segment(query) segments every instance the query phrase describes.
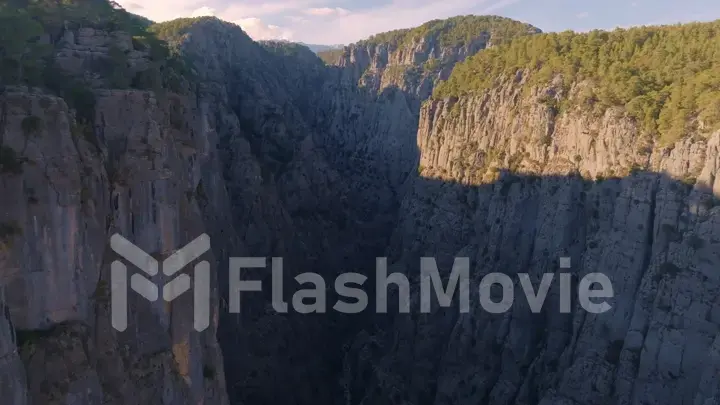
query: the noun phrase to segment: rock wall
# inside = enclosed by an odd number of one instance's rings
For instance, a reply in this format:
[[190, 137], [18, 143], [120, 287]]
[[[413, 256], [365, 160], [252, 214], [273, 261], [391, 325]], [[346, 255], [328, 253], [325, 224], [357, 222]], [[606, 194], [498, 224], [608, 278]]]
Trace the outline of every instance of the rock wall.
[[[54, 61], [62, 71], [84, 79], [92, 86], [96, 88], [107, 88], [112, 86], [111, 78], [101, 73], [116, 69], [127, 70], [126, 76], [131, 77], [136, 73], [146, 70], [151, 64], [149, 52], [144, 49], [135, 49], [132, 38], [128, 33], [120, 31], [109, 32], [92, 28], [86, 27], [75, 30], [67, 29], [63, 31], [63, 36], [55, 45], [56, 49]], [[121, 62], [125, 66], [118, 66]]]
[[[167, 39], [192, 60], [200, 83], [198, 96], [217, 145], [217, 167], [225, 180], [230, 212], [223, 223], [208, 217], [212, 240], [236, 240], [225, 247], [223, 256], [247, 254], [258, 257], [283, 256], [286, 279], [290, 280], [297, 272], [316, 271], [329, 277], [340, 271], [366, 271], [386, 248], [406, 184], [418, 162], [415, 134], [419, 104], [408, 87], [389, 82], [381, 89], [365, 85], [354, 70], [375, 71], [359, 59], [345, 66], [325, 68], [319, 59], [303, 46], [271, 42], [256, 44], [236, 26], [210, 18], [198, 20]], [[228, 380], [243, 382], [231, 390], [231, 397], [240, 401], [264, 401], [333, 402], [341, 389], [334, 381], [339, 370], [342, 344], [367, 323], [347, 318], [313, 318], [299, 314], [275, 315], [266, 295], [258, 294], [246, 303], [242, 316], [228, 315], [221, 323], [221, 341], [227, 348], [225, 358]], [[418, 55], [425, 52], [424, 61], [434, 55], [451, 65], [488, 44], [490, 33], [454, 49], [443, 49], [430, 38], [410, 45]], [[269, 282], [269, 268], [247, 274]], [[308, 387], [308, 380], [332, 382]], [[397, 58], [410, 53], [410, 48], [397, 51]], [[277, 380], [284, 380], [286, 389], [277, 390]], [[206, 216], [221, 210], [205, 208]]]
[[[228, 314], [227, 309], [221, 316], [220, 340], [226, 349], [224, 355], [231, 400], [238, 402], [266, 402], [331, 403], [336, 395], [337, 384], [309, 384], [308, 381], [331, 381], [335, 371], [331, 363], [343, 336], [329, 321], [297, 314], [277, 314], [269, 304], [270, 257], [282, 257], [288, 285], [295, 274], [311, 270], [322, 272], [341, 271], [340, 262], [358, 249], [352, 242], [354, 235], [340, 225], [344, 220], [344, 196], [347, 185], [327, 163], [323, 151], [314, 145], [315, 110], [325, 72], [322, 62], [304, 46], [287, 55], [281, 44], [253, 42], [239, 27], [213, 19], [201, 19], [183, 34], [169, 40], [178, 46], [193, 60], [200, 84], [197, 96], [204, 111], [208, 128], [212, 128], [209, 141], [217, 145], [213, 168], [219, 176], [214, 187], [227, 195], [227, 205], [207, 206], [203, 208], [212, 240], [221, 244], [223, 264], [231, 256], [267, 257], [267, 268], [243, 272], [243, 278], [263, 280], [267, 293], [245, 293], [242, 302], [242, 314]], [[282, 381], [284, 389], [278, 389], [278, 381]], [[223, 294], [228, 294], [225, 284]]]
[[[128, 404], [147, 403], [170, 404], [227, 403], [222, 357], [215, 335], [218, 292], [214, 281], [212, 327], [202, 334], [194, 331], [191, 293], [168, 304], [148, 302], [136, 295], [130, 295], [130, 328], [121, 334], [110, 326], [110, 263], [114, 259], [108, 241], [117, 232], [160, 257], [194, 239], [205, 230], [196, 192], [207, 147], [190, 100], [173, 96], [160, 100], [154, 92], [103, 90], [96, 92], [95, 132], [85, 136], [77, 127], [74, 115], [63, 99], [26, 88], [7, 88], [0, 98], [2, 158], [3, 289], [3, 346], [2, 397], [13, 398], [12, 404]], [[173, 106], [188, 111], [179, 116]], [[153, 281], [158, 282], [165, 277], [160, 273]]]
[[[447, 46], [434, 34], [399, 43], [362, 42], [348, 47], [338, 66], [326, 67], [307, 48], [279, 43], [255, 43], [237, 26], [205, 17], [168, 39], [193, 61], [195, 81], [183, 84], [186, 92], [115, 90], [103, 67], [86, 76], [84, 69], [105, 64], [119, 48], [126, 56], [128, 70], [142, 72], [151, 61], [126, 34], [94, 30], [67, 31], [56, 46], [58, 67], [88, 82], [94, 93], [92, 128], [84, 128], [68, 101], [37, 89], [6, 87], [0, 96], [0, 396], [20, 405], [299, 403], [396, 404], [720, 404], [720, 390], [714, 380], [720, 366], [720, 287], [716, 274], [720, 205], [720, 132], [708, 137], [690, 136], [668, 148], [643, 135], [620, 109], [598, 115], [557, 108], [561, 85], [531, 89], [522, 72], [481, 96], [423, 102], [456, 63], [496, 42], [491, 31], [457, 46]], [[475, 305], [469, 315], [435, 307], [430, 314], [357, 316], [278, 314], [270, 305], [269, 292], [244, 295], [241, 314], [228, 314], [227, 264], [230, 256], [283, 257], [287, 286], [297, 272], [316, 271], [330, 279], [340, 271], [373, 272], [377, 255], [390, 257], [390, 271], [402, 271], [412, 279], [413, 304], [417, 309], [419, 257], [433, 255], [446, 275], [458, 255], [471, 258], [473, 284], [490, 272], [529, 273], [536, 283], [544, 272], [560, 272], [558, 258], [570, 256], [574, 281], [597, 270], [612, 278], [616, 296], [611, 312], [587, 315], [574, 301], [571, 314], [559, 314], [559, 290], [553, 285], [543, 312], [534, 315], [520, 297], [508, 315], [490, 315]], [[107, 240], [119, 232], [159, 258], [206, 232], [212, 239], [213, 289], [213, 326], [203, 333], [193, 332], [190, 295], [160, 306], [135, 297], [130, 302], [131, 328], [121, 333], [111, 328], [108, 297], [109, 265], [114, 258]], [[245, 278], [270, 283], [269, 267], [242, 273]]]
[[317, 102], [317, 132], [313, 141], [325, 153], [329, 164], [348, 182], [348, 215], [351, 221], [376, 230], [375, 253], [382, 252], [387, 244], [387, 238], [395, 224], [399, 203], [408, 191], [409, 182], [418, 167], [419, 153], [416, 140], [421, 103], [428, 99], [439, 82], [447, 78], [455, 65], [480, 51], [515, 35], [528, 35], [541, 32], [532, 26], [500, 17], [466, 16], [443, 21], [433, 21], [415, 29], [390, 32], [346, 46], [337, 64], [331, 68], [324, 86], [323, 96]]
[[[417, 278], [420, 256], [437, 256], [440, 269], [448, 275], [455, 257], [470, 257], [473, 286], [492, 271], [508, 274], [528, 273], [536, 284], [544, 273], [570, 272], [575, 281], [589, 273], [602, 272], [612, 280], [615, 294], [610, 311], [597, 315], [587, 313], [575, 301], [572, 314], [560, 314], [558, 283], [553, 284], [542, 312], [533, 315], [516, 282], [515, 305], [507, 314], [491, 315], [475, 303], [469, 314], [459, 314], [456, 307], [416, 316], [397, 315], [392, 322], [378, 322], [380, 333], [358, 335], [346, 358], [347, 379], [353, 383], [353, 403], [488, 404], [679, 404], [718, 403], [720, 397], [710, 376], [717, 374], [718, 306], [719, 281], [715, 274], [720, 227], [719, 132], [707, 137], [693, 136], [664, 148], [638, 132], [633, 122], [616, 109], [597, 117], [577, 110], [557, 111], [546, 98], [556, 96], [556, 87], [527, 89], [521, 76], [481, 96], [428, 102], [423, 108], [418, 137], [421, 170], [400, 210], [400, 220], [388, 251], [393, 267], [415, 279], [413, 302], [417, 303]], [[572, 269], [560, 270], [559, 257], [571, 257]]]

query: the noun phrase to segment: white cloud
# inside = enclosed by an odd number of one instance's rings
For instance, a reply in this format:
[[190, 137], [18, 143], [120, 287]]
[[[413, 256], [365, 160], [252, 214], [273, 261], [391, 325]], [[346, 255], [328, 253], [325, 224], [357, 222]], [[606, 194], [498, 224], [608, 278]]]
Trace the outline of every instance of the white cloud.
[[146, 0], [141, 6], [139, 0], [116, 0], [122, 6], [128, 10], [142, 15], [154, 21], [160, 22], [182, 17], [213, 15], [228, 21], [233, 21], [243, 18], [262, 17], [285, 13], [299, 13], [308, 8], [323, 5], [326, 0], [247, 0], [240, 2], [233, 2], [225, 0]]
[[348, 14], [321, 18], [317, 17], [305, 28], [297, 30], [298, 39], [306, 43], [350, 43], [377, 33], [396, 29], [413, 27], [434, 19], [446, 18], [463, 14], [482, 13], [483, 7], [491, 11], [496, 11], [522, 0], [392, 0], [390, 3], [372, 8], [359, 10], [353, 10]]
[[583, 19], [589, 17], [590, 13], [588, 12], [582, 12], [578, 14], [575, 16], [579, 19]]
[[139, 10], [143, 10], [144, 8], [143, 6], [137, 3], [133, 2], [126, 2], [126, 4], [124, 7], [124, 8], [129, 9]]
[[306, 14], [314, 16], [331, 16], [335, 15], [340, 16], [344, 16], [350, 14], [349, 10], [343, 8], [337, 7], [335, 8], [324, 7], [320, 8], [312, 8], [305, 10]]
[[242, 27], [245, 32], [252, 38], [256, 40], [278, 39], [291, 40], [293, 39], [293, 33], [292, 31], [276, 25], [267, 24], [258, 18], [252, 17], [250, 18], [245, 18], [233, 21], [233, 22]]
[[128, 11], [139, 14], [154, 21], [164, 21], [181, 17], [187, 17], [191, 15], [194, 10], [199, 10], [198, 5], [196, 0], [160, 0], [144, 1], [141, 5], [139, 0], [115, 0]]
[[290, 40], [293, 36], [293, 30], [268, 23], [265, 18], [257, 18], [263, 16], [268, 16], [290, 10], [303, 10], [309, 6], [316, 4], [317, 0], [284, 0], [264, 1], [250, 0], [240, 4], [228, 4], [218, 0], [210, 0], [200, 3], [196, 0], [154, 0], [142, 6], [130, 0], [118, 0], [118, 2], [129, 11], [138, 13], [154, 21], [160, 22], [182, 17], [216, 16], [224, 20], [238, 24], [254, 39], [258, 40], [269, 39], [283, 39]]
[[215, 16], [217, 11], [213, 8], [207, 6], [203, 6], [193, 11], [190, 16], [193, 17], [211, 16]]
[[297, 24], [305, 24], [309, 22], [310, 21], [308, 18], [301, 16], [290, 16], [286, 17], [286, 19], [291, 22]]
[[228, 20], [234, 20], [239, 18], [262, 17], [270, 17], [274, 16], [296, 14], [296, 15], [303, 14], [305, 10], [320, 6], [325, 4], [327, 0], [248, 0], [240, 2], [232, 2], [228, 0], [205, 0], [208, 1], [221, 2], [222, 4], [215, 7], [218, 11], [217, 15], [222, 18]]
[[523, 0], [390, 0], [385, 4], [369, 8], [357, 9], [340, 7], [341, 4], [352, 4], [344, 0], [245, 0], [238, 2], [231, 0], [145, 0], [139, 6], [140, 0], [116, 0], [130, 11], [159, 22], [181, 17], [213, 15], [224, 20], [234, 22], [241, 26], [255, 39], [279, 38], [296, 40], [308, 43], [350, 43], [377, 33], [397, 29], [414, 27], [430, 20], [444, 18], [462, 14], [490, 14]]

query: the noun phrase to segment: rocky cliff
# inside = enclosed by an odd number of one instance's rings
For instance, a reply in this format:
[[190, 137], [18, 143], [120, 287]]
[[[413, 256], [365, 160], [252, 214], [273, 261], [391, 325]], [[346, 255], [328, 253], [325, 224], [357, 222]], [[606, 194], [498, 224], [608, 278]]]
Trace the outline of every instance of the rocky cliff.
[[[379, 323], [381, 333], [361, 333], [353, 344], [346, 366], [357, 403], [494, 404], [706, 404], [720, 401], [715, 381], [720, 359], [717, 353], [720, 329], [717, 276], [720, 208], [718, 176], [720, 133], [709, 131], [687, 134], [670, 145], [647, 134], [625, 107], [610, 108], [601, 113], [578, 104], [556, 108], [563, 100], [572, 100], [587, 84], [579, 81], [566, 87], [560, 78], [539, 86], [528, 71], [520, 71], [482, 92], [428, 102], [422, 109], [417, 141], [421, 156], [419, 173], [402, 205], [388, 254], [395, 268], [416, 278], [420, 256], [434, 256], [447, 276], [456, 257], [469, 257], [474, 287], [488, 273], [529, 274], [536, 284], [545, 273], [570, 272], [575, 281], [592, 272], [604, 272], [612, 281], [615, 294], [610, 311], [597, 315], [587, 313], [576, 303], [571, 314], [560, 314], [559, 284], [552, 285], [543, 311], [534, 315], [517, 284], [515, 304], [507, 314], [491, 315], [476, 302], [468, 315], [437, 307], [430, 315], [395, 317], [394, 321]], [[571, 257], [571, 269], [560, 269], [559, 257]]]
[[[64, 22], [40, 39], [53, 48], [45, 84], [3, 86], [0, 96], [0, 304], [0, 395], [13, 405], [346, 403], [351, 404], [720, 404], [716, 377], [720, 369], [720, 285], [713, 269], [718, 265], [720, 136], [712, 127], [713, 115], [706, 111], [679, 136], [657, 137], [648, 128], [667, 132], [677, 121], [661, 122], [653, 102], [676, 98], [653, 87], [675, 79], [644, 74], [641, 83], [624, 73], [642, 68], [612, 70], [630, 85], [614, 88], [587, 73], [594, 64], [568, 63], [578, 71], [536, 71], [512, 60], [503, 71], [495, 58], [479, 69], [471, 56], [535, 49], [512, 38], [538, 37], [538, 44], [565, 50], [528, 25], [497, 17], [461, 17], [380, 35], [345, 48], [336, 66], [327, 66], [306, 47], [282, 42], [253, 42], [239, 27], [213, 18], [178, 20], [138, 31], [112, 29], [118, 24]], [[505, 315], [490, 315], [475, 305], [469, 314], [435, 306], [430, 314], [278, 314], [270, 304], [270, 268], [244, 271], [244, 279], [264, 280], [265, 293], [244, 293], [240, 315], [228, 312], [227, 264], [230, 256], [283, 257], [287, 286], [298, 272], [316, 271], [331, 281], [338, 272], [357, 271], [372, 276], [376, 256], [389, 256], [390, 270], [408, 274], [417, 307], [419, 257], [434, 256], [446, 276], [457, 256], [470, 257], [473, 284], [490, 272], [529, 273], [536, 283], [544, 273], [571, 272], [574, 280], [598, 270], [610, 276], [615, 292], [612, 311], [598, 315], [586, 314], [574, 300], [570, 314], [559, 313], [560, 294], [553, 284], [543, 312], [533, 314], [517, 289], [515, 306]], [[212, 239], [212, 323], [207, 332], [194, 332], [190, 294], [166, 304], [150, 303], [131, 293], [129, 330], [120, 333], [110, 326], [110, 263], [116, 259], [107, 241], [118, 232], [160, 259], [204, 232]], [[560, 269], [559, 257], [571, 257], [571, 269]], [[0, 70], [4, 85], [18, 72]], [[706, 77], [694, 89], [707, 91], [712, 81]], [[631, 37], [638, 50], [643, 40], [657, 34]], [[588, 36], [596, 44], [609, 40], [594, 32]], [[639, 119], [637, 104], [649, 111], [648, 119]], [[683, 105], [715, 104], [707, 97]], [[655, 76], [652, 91], [637, 95]]]
[[[217, 134], [219, 158], [233, 210], [233, 230], [242, 242], [235, 245], [233, 255], [283, 256], [287, 280], [301, 271], [313, 270], [330, 277], [341, 271], [367, 271], [376, 256], [382, 255], [395, 222], [404, 185], [416, 168], [415, 130], [421, 95], [411, 93], [407, 87], [388, 82], [382, 89], [365, 86], [355, 72], [378, 70], [360, 61], [328, 68], [305, 47], [281, 42], [253, 43], [238, 27], [212, 19], [198, 19], [160, 25], [156, 31], [191, 59], [200, 79], [200, 96], [215, 115], [210, 124]], [[249, 301], [247, 313], [240, 317], [230, 316], [221, 325], [221, 342], [233, 350], [225, 350], [227, 380], [244, 382], [231, 389], [231, 397], [247, 401], [331, 402], [345, 394], [335, 381], [340, 370], [342, 345], [367, 323], [344, 317], [313, 318], [299, 314], [277, 315], [268, 303], [266, 295]], [[393, 43], [393, 53], [425, 53], [425, 60], [436, 54], [445, 61], [446, 67], [489, 44], [492, 35], [516, 35], [506, 24], [524, 34], [532, 32], [528, 26], [502, 19], [471, 19], [475, 26], [459, 25], [467, 31], [468, 42], [440, 42], [444, 34], [454, 33], [452, 23], [431, 35], [416, 33], [406, 35], [410, 43]], [[228, 239], [223, 227], [218, 227], [213, 239]], [[308, 387], [308, 380], [333, 382]], [[254, 275], [269, 281], [267, 269]], [[276, 380], [285, 381], [285, 390], [277, 390]]]
[[[196, 99], [164, 90], [112, 89], [118, 68], [127, 69], [125, 78], [149, 70], [153, 61], [150, 54], [134, 42], [126, 32], [86, 27], [66, 29], [52, 45], [51, 68], [69, 88], [60, 88], [62, 98], [46, 87], [4, 86], [0, 92], [1, 205], [2, 246], [0, 344], [2, 351], [0, 394], [8, 404], [223, 404], [228, 404], [221, 351], [216, 336], [219, 290], [215, 274], [211, 283], [211, 327], [204, 332], [194, 331], [192, 294], [186, 294], [167, 304], [161, 301], [150, 303], [132, 292], [129, 297], [129, 328], [121, 332], [111, 327], [111, 262], [122, 259], [110, 249], [109, 238], [117, 232], [160, 260], [209, 229], [201, 208], [203, 204], [220, 205], [228, 199], [207, 184], [225, 184], [218, 170], [206, 170], [217, 153], [204, 111]], [[127, 60], [127, 65], [116, 67], [113, 60], [115, 49]], [[161, 273], [152, 278], [159, 285], [171, 279]], [[217, 258], [209, 254], [207, 259], [217, 267]]]
[[[342, 396], [342, 386], [335, 381], [342, 364], [342, 344], [366, 323], [343, 318], [312, 318], [298, 314], [276, 315], [263, 294], [247, 300], [240, 315], [227, 314], [227, 272], [222, 265], [231, 256], [284, 257], [287, 280], [300, 271], [314, 270], [329, 276], [339, 271], [364, 270], [383, 252], [399, 207], [400, 189], [418, 161], [413, 138], [421, 96], [391, 81], [381, 89], [358, 85], [357, 66], [326, 67], [309, 49], [295, 44], [253, 41], [238, 27], [208, 17], [158, 25], [150, 29], [191, 65], [191, 73], [181, 77], [183, 67], [176, 64], [151, 36], [132, 37], [128, 32], [70, 24], [51, 35], [53, 72], [62, 72], [58, 81], [77, 84], [57, 91], [15, 87], [7, 89], [6, 110], [26, 109], [4, 125], [7, 174], [16, 180], [26, 175], [32, 143], [61, 155], [65, 166], [52, 170], [74, 180], [63, 185], [22, 183], [28, 199], [44, 203], [42, 188], [58, 188], [74, 197], [73, 223], [67, 223], [68, 212], [48, 208], [55, 216], [40, 238], [35, 217], [17, 212], [30, 206], [24, 199], [13, 199], [5, 231], [8, 247], [8, 286], [13, 290], [3, 302], [8, 309], [8, 374], [24, 367], [28, 378], [8, 377], [18, 404], [73, 400], [78, 403], [163, 401], [169, 403], [225, 401], [226, 387], [234, 401], [329, 403]], [[227, 349], [221, 358], [213, 329], [197, 338], [188, 327], [189, 302], [154, 308], [138, 299], [131, 319], [144, 319], [132, 335], [115, 333], [108, 325], [107, 285], [111, 254], [106, 241], [117, 232], [161, 257], [204, 231], [211, 236], [220, 307], [218, 340]], [[445, 60], [445, 67], [490, 43], [491, 31], [483, 26], [470, 33], [468, 43], [433, 45], [447, 29], [426, 38], [413, 34], [409, 44], [393, 44], [399, 55], [413, 51]], [[48, 374], [35, 368], [20, 350], [12, 356], [13, 347], [52, 345], [69, 334], [74, 340], [62, 344], [79, 349], [77, 370]], [[57, 298], [33, 281], [35, 254], [29, 249], [60, 245], [59, 255], [80, 255], [68, 262], [80, 264], [47, 279], [65, 288], [53, 287]], [[138, 368], [158, 357], [152, 372], [142, 369], [142, 375], [167, 376], [170, 380], [137, 386]], [[35, 111], [25, 99], [55, 100], [63, 114]], [[115, 350], [126, 350], [111, 368], [95, 346], [103, 343], [105, 356], [118, 357]], [[27, 304], [27, 285], [37, 286], [30, 295], [41, 297], [40, 304]], [[43, 320], [26, 324], [25, 305]], [[267, 269], [248, 273], [248, 278], [269, 279]], [[277, 390], [276, 381], [283, 380], [286, 390]], [[64, 141], [63, 149], [45, 140]], [[40, 260], [48, 267], [55, 257]], [[65, 242], [70, 233], [77, 242]]]
[[[226, 245], [221, 256], [226, 264], [228, 256], [283, 257], [287, 280], [301, 271], [329, 269], [344, 256], [344, 250], [355, 250], [346, 231], [341, 232], [344, 183], [325, 162], [325, 157], [313, 142], [314, 109], [325, 67], [320, 60], [305, 47], [280, 43], [255, 43], [237, 26], [214, 19], [190, 20], [180, 29], [161, 34], [193, 60], [201, 84], [198, 95], [208, 113], [208, 124], [216, 135], [218, 168], [229, 197], [227, 208], [206, 207], [205, 213], [227, 212], [231, 217], [223, 222], [208, 218], [214, 227], [210, 233], [211, 239]], [[334, 370], [328, 366], [334, 353], [326, 348], [339, 345], [329, 322], [296, 314], [275, 314], [267, 294], [247, 294], [241, 315], [224, 313], [221, 319], [220, 339], [224, 347], [227, 379], [234, 382], [230, 388], [231, 398], [236, 401], [261, 402], [331, 402], [337, 388], [333, 385], [312, 385], [308, 381], [329, 381]], [[270, 262], [267, 269], [247, 272], [246, 279], [262, 279], [269, 286]], [[277, 381], [282, 381], [287, 389], [277, 390]], [[320, 255], [329, 250], [333, 255]]]
[[[198, 333], [193, 329], [192, 296], [179, 298], [170, 305], [151, 304], [138, 297], [130, 301], [132, 328], [120, 334], [110, 326], [110, 263], [114, 257], [108, 243], [115, 232], [133, 240], [153, 254], [165, 255], [205, 231], [195, 192], [201, 177], [200, 167], [207, 149], [205, 140], [169, 126], [172, 102], [181, 107], [183, 100], [160, 102], [152, 92], [109, 90], [96, 92], [95, 135], [90, 141], [75, 132], [76, 119], [63, 99], [24, 88], [6, 88], [0, 99], [2, 111], [3, 185], [3, 345], [3, 398], [12, 398], [11, 404], [42, 404], [227, 403], [222, 359], [215, 335], [216, 319], [208, 332]], [[198, 123], [182, 115], [173, 117], [189, 127]], [[28, 129], [30, 119], [39, 123], [38, 128]], [[218, 296], [215, 287], [214, 308]]]
[[[318, 100], [316, 145], [324, 151], [330, 164], [348, 183], [348, 214], [355, 223], [364, 224], [382, 234], [389, 234], [394, 224], [399, 202], [407, 190], [407, 181], [416, 170], [419, 157], [416, 140], [420, 104], [430, 96], [437, 83], [447, 77], [455, 64], [487, 47], [504, 43], [512, 38], [539, 33], [538, 29], [526, 24], [505, 18], [490, 16], [464, 16], [443, 20], [432, 21], [413, 29], [394, 31], [377, 35], [346, 47], [336, 64], [331, 68], [324, 86], [323, 96]], [[375, 244], [382, 250], [386, 244], [388, 237], [384, 236]]]
[[462, 61], [483, 49], [505, 43], [516, 37], [540, 33], [538, 28], [506, 18], [493, 16], [461, 16], [443, 20], [434, 20], [415, 28], [394, 31], [378, 34], [370, 38], [348, 46], [335, 64], [344, 68], [344, 73], [361, 86], [377, 93], [389, 87], [396, 87], [412, 97], [411, 101], [416, 104], [430, 97], [437, 83], [448, 78], [455, 64]]

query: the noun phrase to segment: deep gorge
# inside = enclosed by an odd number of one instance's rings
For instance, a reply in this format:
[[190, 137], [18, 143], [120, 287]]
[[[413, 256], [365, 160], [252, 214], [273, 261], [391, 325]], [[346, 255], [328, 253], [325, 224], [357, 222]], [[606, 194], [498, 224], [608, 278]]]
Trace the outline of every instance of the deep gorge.
[[[0, 77], [0, 304], [0, 397], [12, 405], [250, 404], [497, 405], [720, 404], [720, 281], [717, 271], [720, 236], [720, 137], [708, 112], [698, 115], [708, 123], [676, 136], [677, 124], [657, 126], [666, 136], [649, 136], [633, 105], [604, 105], [607, 93], [586, 95], [586, 87], [602, 89], [588, 73], [559, 71], [544, 81], [533, 69], [482, 57], [488, 48], [495, 54], [527, 37], [548, 38], [535, 27], [504, 18], [471, 16], [427, 23], [419, 28], [382, 34], [346, 47], [337, 62], [328, 66], [305, 46], [281, 42], [254, 42], [238, 26], [209, 17], [158, 24], [144, 37], [98, 21], [44, 25], [40, 41], [52, 49], [47, 68], [80, 87], [59, 88], [4, 72]], [[240, 315], [228, 313], [227, 264], [230, 256], [283, 257], [287, 286], [297, 272], [316, 271], [332, 281], [341, 271], [373, 275], [376, 257], [388, 257], [389, 271], [407, 274], [416, 308], [420, 257], [435, 256], [440, 270], [450, 272], [455, 257], [470, 257], [473, 283], [492, 272], [527, 273], [537, 282], [544, 272], [559, 272], [558, 258], [571, 256], [573, 279], [601, 270], [612, 279], [616, 295], [610, 312], [589, 315], [574, 302], [572, 314], [558, 314], [559, 289], [552, 286], [544, 312], [535, 315], [520, 299], [508, 314], [436, 308], [430, 314], [278, 314], [272, 309], [270, 291], [245, 295]], [[165, 256], [205, 231], [212, 239], [213, 327], [199, 334], [192, 329], [192, 295], [166, 303], [130, 297], [130, 328], [120, 334], [109, 325], [110, 235], [119, 232], [153, 255]], [[493, 69], [493, 79], [463, 86], [455, 77], [480, 76], [478, 65]], [[271, 283], [268, 268], [245, 271], [245, 278]], [[170, 53], [154, 56], [159, 40], [167, 41]], [[650, 110], [655, 100], [649, 94], [641, 106]], [[152, 281], [162, 283], [170, 278], [159, 273]]]

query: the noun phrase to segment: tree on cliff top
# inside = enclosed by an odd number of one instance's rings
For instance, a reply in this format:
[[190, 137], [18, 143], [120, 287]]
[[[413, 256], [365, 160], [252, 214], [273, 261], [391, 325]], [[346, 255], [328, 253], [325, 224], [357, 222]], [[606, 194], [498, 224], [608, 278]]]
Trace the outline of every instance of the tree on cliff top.
[[548, 85], [553, 79], [560, 77], [566, 90], [581, 82], [589, 84], [571, 99], [560, 100], [560, 106], [564, 108], [578, 108], [601, 113], [611, 107], [624, 107], [627, 113], [636, 119], [645, 133], [659, 136], [662, 142], [670, 143], [687, 134], [720, 128], [720, 20], [709, 23], [696, 23], [681, 25], [619, 29], [611, 32], [595, 31], [583, 34], [568, 32], [537, 35], [518, 38], [505, 45], [485, 50], [456, 66], [450, 78], [436, 89], [434, 98], [480, 94], [520, 71], [528, 76], [528, 87]]
[[123, 88], [130, 84], [140, 88], [155, 89], [159, 87], [169, 88], [173, 91], [181, 91], [190, 72], [184, 60], [169, 50], [165, 42], [158, 39], [149, 29], [151, 21], [125, 11], [116, 1], [100, 0], [0, 0], [0, 82], [6, 84], [24, 84], [47, 87], [62, 93], [67, 84], [67, 78], [57, 78], [59, 74], [53, 67], [52, 49], [67, 28], [72, 29], [87, 27], [109, 31], [123, 31], [133, 36], [133, 45], [137, 50], [148, 50], [152, 61], [150, 68], [130, 78], [127, 69], [123, 69], [126, 56], [111, 49], [108, 75], [113, 77], [110, 83], [121, 83]]
[[415, 28], [397, 30], [374, 35], [364, 41], [360, 41], [357, 45], [375, 45], [386, 43], [393, 47], [398, 47], [423, 38], [436, 37], [442, 46], [462, 46], [486, 32], [492, 35], [494, 44], [504, 43], [517, 36], [533, 34], [540, 32], [537, 28], [525, 23], [499, 16], [482, 16], [468, 15], [466, 16], [459, 16], [442, 20], [433, 20]]

